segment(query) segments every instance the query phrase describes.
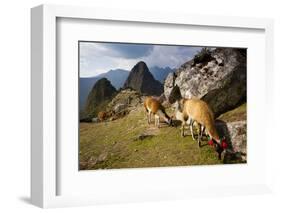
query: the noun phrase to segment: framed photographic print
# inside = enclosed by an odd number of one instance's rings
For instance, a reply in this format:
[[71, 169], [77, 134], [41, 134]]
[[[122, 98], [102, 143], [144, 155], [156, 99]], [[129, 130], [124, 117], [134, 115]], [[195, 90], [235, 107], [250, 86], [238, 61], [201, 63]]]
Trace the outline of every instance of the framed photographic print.
[[[85, 205], [102, 203], [135, 202], [147, 200], [159, 200], [206, 196], [238, 195], [270, 192], [271, 181], [270, 147], [270, 136], [268, 128], [263, 122], [270, 123], [273, 101], [270, 95], [272, 64], [272, 20], [264, 19], [205, 16], [191, 16], [187, 14], [152, 13], [143, 11], [107, 11], [97, 8], [89, 8], [44, 5], [31, 9], [32, 70], [32, 175], [31, 199], [34, 204], [43, 207]], [[268, 113], [262, 123], [259, 117], [264, 117], [266, 109]], [[258, 136], [257, 132], [265, 133]]]

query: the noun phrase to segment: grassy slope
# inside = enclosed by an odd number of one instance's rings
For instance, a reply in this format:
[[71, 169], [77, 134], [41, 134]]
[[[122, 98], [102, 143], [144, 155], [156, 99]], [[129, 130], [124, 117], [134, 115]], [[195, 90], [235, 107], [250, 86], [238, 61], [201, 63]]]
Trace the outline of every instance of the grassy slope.
[[[169, 127], [164, 124], [159, 128], [155, 128], [153, 124], [148, 125], [145, 114], [142, 108], [138, 108], [136, 111], [132, 112], [126, 117], [110, 122], [96, 123], [80, 123], [80, 169], [121, 168], [155, 167], [166, 166], [181, 166], [194, 165], [221, 164], [222, 162], [218, 160], [215, 151], [209, 146], [204, 146], [199, 149], [196, 142], [191, 139], [191, 136], [181, 137], [179, 127]], [[140, 134], [152, 135], [142, 140], [138, 139]], [[205, 140], [203, 144], [208, 143]]]
[[225, 113], [218, 117], [220, 118], [217, 119], [225, 121], [226, 122], [231, 122], [243, 120], [247, 120], [246, 119], [247, 104], [245, 103], [240, 106], [232, 110]]

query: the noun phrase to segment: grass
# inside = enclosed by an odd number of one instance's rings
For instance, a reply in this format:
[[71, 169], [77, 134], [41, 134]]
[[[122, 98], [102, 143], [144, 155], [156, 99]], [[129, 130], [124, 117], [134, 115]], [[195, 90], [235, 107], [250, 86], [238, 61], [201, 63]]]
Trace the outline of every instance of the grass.
[[218, 117], [220, 118], [217, 119], [222, 120], [226, 122], [231, 122], [243, 120], [246, 120], [247, 104], [245, 103], [240, 106], [232, 110], [225, 113]]
[[[80, 165], [80, 169], [97, 169], [132, 168], [175, 166], [222, 164], [222, 161], [218, 160], [216, 152], [208, 145], [198, 148], [197, 142], [193, 141], [191, 136], [181, 137], [179, 127], [170, 127], [162, 123], [159, 129], [152, 124], [148, 125], [145, 114], [142, 108], [138, 108], [127, 116], [117, 120], [109, 122], [95, 123], [80, 123], [80, 150], [79, 155]], [[139, 135], [144, 135], [147, 137], [141, 138]], [[208, 144], [205, 140], [202, 144]]]

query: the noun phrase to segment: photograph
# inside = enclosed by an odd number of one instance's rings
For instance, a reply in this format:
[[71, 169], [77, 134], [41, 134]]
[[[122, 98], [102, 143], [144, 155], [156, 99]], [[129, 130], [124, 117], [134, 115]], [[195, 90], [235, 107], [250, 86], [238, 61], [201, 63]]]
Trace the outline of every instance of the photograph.
[[189, 166], [210, 165], [241, 164], [247, 163], [247, 48], [241, 48], [200, 46], [165, 44], [130, 43], [90, 41], [78, 41], [78, 54], [79, 110], [78, 114], [79, 120], [79, 170], [117, 169]]

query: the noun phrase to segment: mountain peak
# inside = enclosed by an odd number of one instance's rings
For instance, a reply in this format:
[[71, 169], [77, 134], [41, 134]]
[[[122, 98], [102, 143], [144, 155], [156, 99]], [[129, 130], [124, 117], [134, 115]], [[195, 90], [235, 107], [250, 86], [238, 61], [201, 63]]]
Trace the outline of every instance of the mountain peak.
[[133, 71], [144, 72], [146, 75], [148, 71], [150, 75], [151, 73], [150, 74], [149, 69], [145, 62], [143, 61], [139, 61], [133, 68], [131, 71], [131, 72]]
[[108, 79], [103, 77], [104, 78], [102, 78], [97, 82], [97, 86], [99, 84], [111, 84], [109, 80]]
[[135, 65], [138, 66], [147, 66], [145, 62], [144, 61], [140, 61]]
[[86, 104], [85, 111], [88, 115], [93, 116], [97, 114], [104, 104], [105, 103], [111, 99], [116, 92], [116, 90], [112, 85], [110, 81], [106, 78], [101, 78], [96, 82], [88, 96]]
[[150, 95], [160, 95], [163, 91], [163, 86], [161, 83], [154, 79], [153, 75], [150, 73], [149, 69], [144, 61], [140, 61], [133, 67], [125, 83], [124, 84], [124, 88], [131, 88], [141, 93], [147, 94]]

